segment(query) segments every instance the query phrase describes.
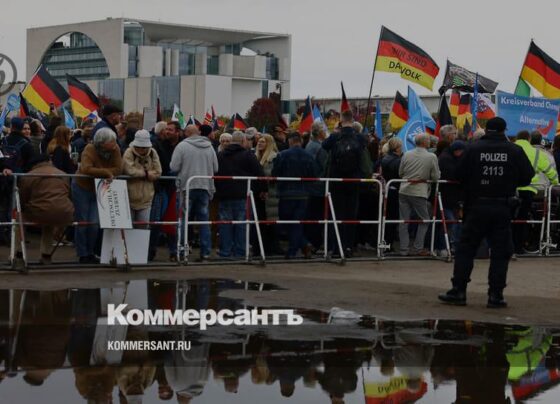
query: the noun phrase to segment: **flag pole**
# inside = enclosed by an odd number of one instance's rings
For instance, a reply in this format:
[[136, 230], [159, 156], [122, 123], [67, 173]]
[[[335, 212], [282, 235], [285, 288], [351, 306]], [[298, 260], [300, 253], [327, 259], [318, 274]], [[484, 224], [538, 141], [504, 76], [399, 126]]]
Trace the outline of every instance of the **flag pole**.
[[368, 100], [365, 117], [364, 123], [364, 127], [363, 129], [364, 133], [367, 133], [367, 121], [371, 104], [372, 98], [372, 93], [375, 74], [378, 55], [380, 40], [381, 39], [384, 28], [384, 26], [382, 26], [381, 31], [378, 42], [375, 59], [370, 87], [369, 91]]

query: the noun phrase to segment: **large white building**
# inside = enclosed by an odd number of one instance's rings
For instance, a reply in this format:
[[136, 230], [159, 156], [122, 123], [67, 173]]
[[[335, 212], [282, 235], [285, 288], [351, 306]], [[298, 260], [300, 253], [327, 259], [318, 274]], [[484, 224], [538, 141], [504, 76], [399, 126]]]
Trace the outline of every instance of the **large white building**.
[[200, 118], [213, 104], [218, 114], [229, 115], [236, 112], [244, 114], [255, 100], [274, 92], [280, 93], [282, 100], [290, 100], [291, 35], [231, 30], [135, 20], [110, 18], [105, 20], [27, 29], [27, 46], [26, 79], [30, 79], [40, 64], [44, 64], [53, 76], [63, 82], [68, 73], [87, 83], [99, 96], [121, 105], [125, 112], [142, 111], [144, 107], [154, 107], [158, 96], [165, 115], [170, 115], [174, 103], [178, 104], [183, 112]]

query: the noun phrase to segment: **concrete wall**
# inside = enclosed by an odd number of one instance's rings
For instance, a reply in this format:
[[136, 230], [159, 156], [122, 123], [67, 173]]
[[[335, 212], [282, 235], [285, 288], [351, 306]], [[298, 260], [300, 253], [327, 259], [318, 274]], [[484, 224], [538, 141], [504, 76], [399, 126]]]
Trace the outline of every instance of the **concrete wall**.
[[217, 114], [222, 115], [230, 115], [235, 112], [232, 107], [232, 77], [214, 76], [210, 75], [205, 77], [206, 83], [204, 105], [204, 111], [209, 110], [213, 104]]
[[254, 80], [232, 79], [232, 113], [239, 112], [243, 117], [250, 108], [255, 100], [262, 97], [262, 88], [261, 81]]
[[280, 37], [264, 39], [260, 39], [244, 42], [243, 46], [263, 55], [267, 52], [275, 55], [279, 60], [279, 80], [290, 80], [291, 74], [291, 36], [287, 36], [285, 37]]
[[220, 55], [219, 56], [219, 74], [222, 76], [233, 76], [234, 55], [232, 54], [222, 54]]
[[102, 52], [106, 60], [110, 74], [110, 78], [127, 78], [128, 68], [126, 62], [123, 66], [123, 57], [122, 59], [124, 45], [123, 34], [123, 19], [109, 19], [107, 20], [97, 21], [75, 24], [70, 24], [41, 28], [31, 28], [27, 30], [26, 67], [26, 79], [29, 80], [41, 62], [45, 53], [58, 38], [66, 34], [73, 32], [79, 32], [85, 34], [95, 42]]
[[193, 76], [181, 76], [180, 84], [181, 90], [181, 96], [180, 109], [187, 117], [192, 114], [198, 119], [204, 115], [205, 111], [205, 90], [206, 76], [191, 75]]
[[251, 56], [241, 56], [233, 55], [233, 77], [243, 77], [252, 78], [256, 76], [254, 76], [255, 68], [255, 57]]
[[156, 46], [138, 46], [138, 77], [143, 77], [162, 76], [163, 70], [163, 65], [164, 57], [163, 48]]
[[150, 78], [132, 78], [124, 80], [124, 113], [135, 112], [142, 112], [144, 107], [151, 107], [152, 79]]

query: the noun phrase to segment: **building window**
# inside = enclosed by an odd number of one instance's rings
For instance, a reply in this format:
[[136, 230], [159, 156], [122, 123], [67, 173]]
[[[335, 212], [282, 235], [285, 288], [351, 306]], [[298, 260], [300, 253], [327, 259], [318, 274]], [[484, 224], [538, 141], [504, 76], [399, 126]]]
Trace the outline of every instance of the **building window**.
[[51, 75], [56, 79], [61, 80], [65, 80], [66, 74], [70, 74], [81, 80], [92, 80], [108, 78], [110, 74], [106, 61], [101, 51], [94, 41], [89, 37], [81, 33], [75, 32], [65, 35], [57, 39], [46, 52], [41, 63], [45, 66]]
[[180, 76], [171, 76], [169, 77], [158, 77], [152, 79], [152, 92], [151, 105], [156, 105], [158, 96], [160, 100], [160, 106], [163, 118], [167, 119], [171, 118], [174, 104], [180, 105]]

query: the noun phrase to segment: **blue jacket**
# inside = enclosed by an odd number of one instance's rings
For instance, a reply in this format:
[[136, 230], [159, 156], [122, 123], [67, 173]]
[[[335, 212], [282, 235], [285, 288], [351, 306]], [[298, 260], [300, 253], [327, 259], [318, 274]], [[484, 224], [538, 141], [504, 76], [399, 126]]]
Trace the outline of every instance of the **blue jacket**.
[[[318, 177], [318, 170], [315, 161], [312, 156], [301, 147], [292, 147], [287, 150], [280, 152], [273, 162], [272, 176], [281, 177]], [[305, 198], [309, 196], [309, 190], [311, 182], [295, 181], [278, 181], [277, 186], [278, 198]]]

